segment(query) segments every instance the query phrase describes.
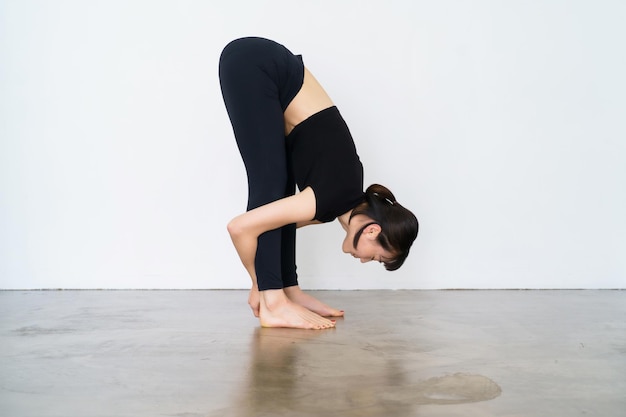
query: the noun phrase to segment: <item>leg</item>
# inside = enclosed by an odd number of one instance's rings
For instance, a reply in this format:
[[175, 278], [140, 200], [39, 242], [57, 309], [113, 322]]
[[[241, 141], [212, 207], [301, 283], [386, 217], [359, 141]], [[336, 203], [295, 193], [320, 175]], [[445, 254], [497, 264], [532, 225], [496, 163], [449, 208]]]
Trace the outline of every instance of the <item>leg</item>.
[[[261, 61], [263, 57], [257, 57], [258, 51], [257, 41], [234, 41], [225, 49], [220, 60], [220, 81], [224, 100], [246, 170], [248, 179], [248, 210], [252, 209], [284, 197], [288, 174], [284, 138], [284, 121], [282, 109], [278, 97], [278, 87], [257, 61]], [[255, 265], [257, 283], [260, 290], [283, 288], [281, 273], [281, 230], [271, 230], [259, 236]]]
[[[285, 288], [298, 285], [296, 266], [296, 224], [290, 224], [281, 228], [281, 267], [283, 286]], [[293, 175], [293, 171], [289, 162], [288, 167], [288, 177], [285, 192], [285, 196], [290, 196], [295, 194], [295, 179]]]
[[[220, 82], [225, 103], [247, 172], [249, 197], [248, 210], [285, 197], [290, 183], [284, 136], [284, 120], [283, 111], [286, 106], [283, 102], [276, 79], [272, 77], [274, 65], [265, 62], [276, 50], [276, 44], [266, 40], [249, 39], [227, 46], [220, 59]], [[288, 299], [283, 289], [282, 264], [283, 246], [282, 241], [283, 234], [290, 235], [289, 229], [295, 231], [295, 224], [282, 229], [276, 229], [262, 234], [258, 239], [254, 269], [252, 277], [259, 287], [259, 319], [264, 327], [288, 327], [312, 329], [320, 329], [332, 327], [334, 323]], [[295, 263], [293, 263], [294, 276], [289, 279], [295, 278]]]

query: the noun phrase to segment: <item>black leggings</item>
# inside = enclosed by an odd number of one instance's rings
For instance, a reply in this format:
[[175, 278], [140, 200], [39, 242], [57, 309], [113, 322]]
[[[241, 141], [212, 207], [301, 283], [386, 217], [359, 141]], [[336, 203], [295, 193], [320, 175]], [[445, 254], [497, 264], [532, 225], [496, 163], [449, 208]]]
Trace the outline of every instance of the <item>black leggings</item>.
[[[243, 38], [231, 42], [224, 49], [220, 57], [219, 74], [222, 93], [240, 152], [247, 171], [248, 183], [248, 210], [295, 194], [295, 182], [286, 150], [284, 112], [303, 84], [304, 68], [301, 58], [293, 54], [283, 46], [273, 41], [260, 38]], [[296, 225], [292, 224], [262, 234], [258, 239], [255, 268], [259, 290], [280, 289], [298, 284], [295, 261]]]

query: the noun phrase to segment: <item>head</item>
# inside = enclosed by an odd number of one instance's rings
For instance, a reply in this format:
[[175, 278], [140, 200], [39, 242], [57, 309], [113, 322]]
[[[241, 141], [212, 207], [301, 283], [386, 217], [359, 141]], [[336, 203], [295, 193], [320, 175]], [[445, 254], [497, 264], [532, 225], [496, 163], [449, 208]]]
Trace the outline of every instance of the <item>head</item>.
[[374, 184], [367, 188], [365, 195], [365, 201], [355, 208], [350, 215], [350, 223], [349, 227], [353, 232], [349, 232], [343, 247], [344, 252], [351, 253], [363, 262], [374, 260], [384, 263], [386, 269], [390, 271], [397, 270], [403, 264], [409, 253], [410, 248], [418, 233], [419, 224], [417, 219], [412, 212], [405, 208], [396, 201], [395, 197], [385, 186]]

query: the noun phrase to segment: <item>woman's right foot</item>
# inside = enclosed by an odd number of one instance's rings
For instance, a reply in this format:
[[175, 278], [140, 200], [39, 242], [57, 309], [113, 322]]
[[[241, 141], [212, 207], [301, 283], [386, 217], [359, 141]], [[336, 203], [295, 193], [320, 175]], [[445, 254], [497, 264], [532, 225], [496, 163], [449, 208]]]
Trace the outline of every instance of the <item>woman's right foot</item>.
[[335, 322], [325, 318], [290, 300], [282, 289], [278, 290], [266, 290], [261, 292], [260, 303], [260, 322], [263, 327], [279, 327], [305, 329], [327, 329], [335, 326]]

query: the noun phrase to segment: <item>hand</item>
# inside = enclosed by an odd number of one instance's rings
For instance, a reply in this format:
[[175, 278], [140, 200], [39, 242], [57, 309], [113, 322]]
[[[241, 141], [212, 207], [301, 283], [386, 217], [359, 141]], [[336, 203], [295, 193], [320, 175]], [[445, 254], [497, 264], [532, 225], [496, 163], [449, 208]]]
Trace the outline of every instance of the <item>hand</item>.
[[258, 288], [259, 287], [253, 286], [250, 291], [248, 301], [248, 303], [252, 310], [255, 317], [259, 317], [260, 301], [260, 294]]

